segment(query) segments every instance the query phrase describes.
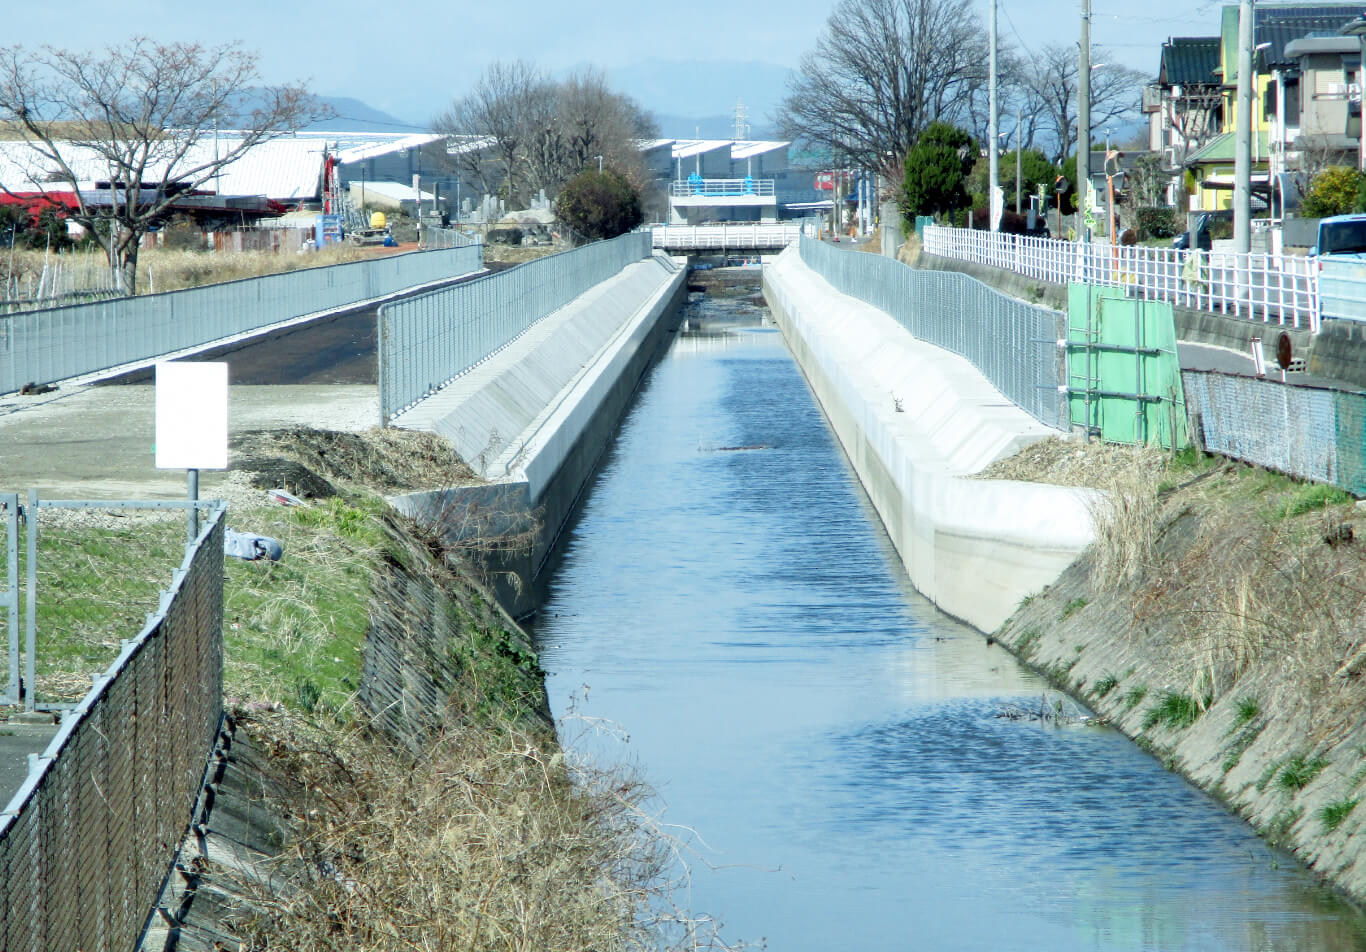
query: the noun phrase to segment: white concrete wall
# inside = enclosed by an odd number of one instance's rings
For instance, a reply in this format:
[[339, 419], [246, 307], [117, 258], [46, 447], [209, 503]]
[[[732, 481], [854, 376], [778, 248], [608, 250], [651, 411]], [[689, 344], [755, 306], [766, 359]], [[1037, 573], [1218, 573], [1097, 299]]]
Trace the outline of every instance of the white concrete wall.
[[544, 491], [673, 298], [687, 274], [681, 264], [659, 255], [634, 264], [532, 326], [527, 332], [480, 365], [398, 417], [393, 425], [438, 433], [451, 440], [460, 456], [486, 479], [511, 482], [526, 481], [532, 505], [539, 503]]
[[991, 633], [1013, 612], [1021, 599], [1048, 584], [1090, 543], [1093, 534], [1088, 491], [1024, 482], [970, 479], [971, 475], [1033, 441], [1057, 434], [1011, 403], [964, 359], [913, 337], [887, 313], [838, 292], [802, 262], [795, 245], [765, 267], [765, 296], [796, 358], [880, 516], [914, 585], [943, 611]]

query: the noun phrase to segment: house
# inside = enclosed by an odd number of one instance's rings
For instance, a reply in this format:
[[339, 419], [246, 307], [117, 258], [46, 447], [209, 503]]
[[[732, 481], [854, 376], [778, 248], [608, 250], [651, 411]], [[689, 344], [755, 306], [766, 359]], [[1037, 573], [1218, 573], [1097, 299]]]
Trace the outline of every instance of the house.
[[1216, 37], [1172, 37], [1163, 45], [1157, 79], [1143, 90], [1143, 110], [1149, 121], [1149, 149], [1162, 157], [1163, 169], [1172, 177], [1167, 192], [1167, 204], [1176, 205], [1186, 159], [1221, 132], [1224, 104], [1220, 66], [1220, 39]]
[[[1352, 79], [1360, 69], [1360, 57], [1340, 33], [1345, 25], [1366, 13], [1366, 3], [1358, 2], [1259, 4], [1254, 8], [1253, 103], [1250, 131], [1253, 151], [1251, 184], [1254, 204], [1280, 218], [1285, 202], [1293, 197], [1295, 178], [1359, 149], [1359, 101], [1354, 114], [1350, 100]], [[1211, 109], [1218, 121], [1218, 135], [1188, 151], [1183, 161], [1192, 211], [1231, 208], [1237, 124], [1239, 6], [1227, 5], [1222, 9], [1217, 71], [1220, 103]], [[1349, 114], [1356, 115], [1355, 124], [1348, 121]]]

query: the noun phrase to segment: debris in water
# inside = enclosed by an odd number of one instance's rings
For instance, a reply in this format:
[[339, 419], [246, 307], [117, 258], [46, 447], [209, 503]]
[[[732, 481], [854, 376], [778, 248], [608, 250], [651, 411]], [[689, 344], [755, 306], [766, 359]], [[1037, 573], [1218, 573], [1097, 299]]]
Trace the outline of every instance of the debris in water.
[[1061, 697], [1052, 700], [1045, 694], [1040, 697], [1038, 706], [1009, 705], [1002, 707], [995, 716], [1002, 719], [1049, 723], [1058, 726], [1093, 726], [1103, 723], [1102, 719], [1081, 707], [1069, 698]]

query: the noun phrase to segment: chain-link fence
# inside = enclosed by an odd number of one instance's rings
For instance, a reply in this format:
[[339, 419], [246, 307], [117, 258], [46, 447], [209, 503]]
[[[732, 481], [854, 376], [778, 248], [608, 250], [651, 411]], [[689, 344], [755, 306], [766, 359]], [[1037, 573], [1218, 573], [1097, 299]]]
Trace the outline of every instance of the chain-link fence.
[[651, 233], [642, 231], [539, 259], [496, 274], [382, 306], [379, 311], [378, 342], [379, 385], [382, 422], [387, 423], [399, 413], [435, 391], [523, 334], [531, 325], [628, 266], [651, 255]]
[[1057, 342], [1065, 336], [1065, 314], [1011, 298], [970, 277], [954, 272], [922, 271], [878, 255], [846, 250], [803, 236], [799, 251], [804, 262], [842, 293], [857, 298], [889, 314], [916, 337], [966, 358], [1005, 396], [1047, 426], [1066, 428], [1065, 405], [1058, 392], [1065, 379]]
[[1366, 495], [1366, 394], [1289, 385], [1274, 380], [1209, 372], [1184, 371], [1182, 375], [1192, 434], [1205, 449], [1304, 479], [1333, 485], [1358, 495]]
[[218, 506], [193, 544], [181, 547], [184, 556], [154, 614], [143, 623], [110, 636], [142, 632], [127, 642], [72, 711], [0, 818], [0, 947], [11, 950], [81, 950], [95, 952], [133, 949], [188, 825], [221, 718], [223, 509]]
[[482, 247], [472, 245], [444, 250], [381, 257], [372, 260], [314, 268], [172, 292], [0, 316], [0, 393], [15, 391], [28, 382], [51, 382], [150, 359], [305, 315], [381, 297], [408, 288], [479, 271], [482, 267]]
[[19, 585], [11, 600], [8, 586], [2, 603], [12, 601], [19, 624], [10, 624], [8, 611], [0, 622], [7, 646], [9, 675], [4, 696], [9, 703], [23, 703], [27, 710], [59, 710], [72, 707], [88, 692], [92, 677], [105, 669], [121, 650], [123, 639], [140, 628], [149, 614], [157, 609], [161, 593], [183, 557], [186, 532], [185, 501], [72, 501], [39, 499], [35, 491], [26, 500], [14, 495], [0, 495], [0, 518], [7, 522], [2, 576], [15, 578]]

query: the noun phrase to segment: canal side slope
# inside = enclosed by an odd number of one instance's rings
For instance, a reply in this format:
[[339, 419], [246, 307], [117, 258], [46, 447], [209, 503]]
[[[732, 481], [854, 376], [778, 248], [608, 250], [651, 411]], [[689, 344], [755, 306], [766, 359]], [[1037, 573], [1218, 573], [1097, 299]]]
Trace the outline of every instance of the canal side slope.
[[1053, 581], [1091, 541], [1090, 491], [1016, 481], [981, 482], [967, 478], [997, 460], [1058, 432], [1045, 427], [1006, 399], [965, 359], [917, 339], [885, 312], [840, 293], [807, 266], [793, 246], [764, 268], [764, 295], [797, 361], [883, 523], [913, 584], [942, 610], [987, 632], [997, 629], [1023, 598]]
[[[1024, 604], [994, 636], [1023, 660], [1090, 707], [1169, 767], [1224, 802], [1270, 841], [1294, 852], [1311, 869], [1360, 903], [1366, 900], [1366, 819], [1360, 806], [1366, 782], [1366, 600], [1366, 545], [1353, 525], [1362, 511], [1346, 493], [1198, 453], [1166, 461], [1147, 451], [1091, 446], [1085, 452], [1130, 453], [1130, 461], [1099, 481], [1119, 504], [1098, 515], [1098, 543], [1045, 591]], [[1034, 448], [1056, 468], [1084, 451], [1075, 444]]]

